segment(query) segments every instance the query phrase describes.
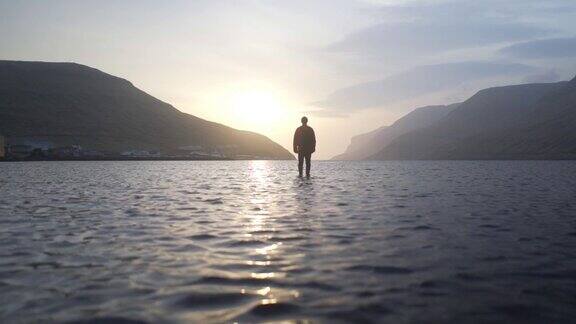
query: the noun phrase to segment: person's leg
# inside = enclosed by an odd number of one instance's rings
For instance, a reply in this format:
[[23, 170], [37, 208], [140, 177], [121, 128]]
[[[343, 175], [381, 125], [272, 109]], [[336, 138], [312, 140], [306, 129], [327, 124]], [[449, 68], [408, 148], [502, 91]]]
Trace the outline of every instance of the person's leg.
[[298, 166], [299, 176], [302, 177], [303, 172], [304, 154], [300, 153], [298, 153]]
[[306, 176], [309, 177], [310, 177], [311, 163], [311, 153], [307, 153], [305, 159], [306, 157]]

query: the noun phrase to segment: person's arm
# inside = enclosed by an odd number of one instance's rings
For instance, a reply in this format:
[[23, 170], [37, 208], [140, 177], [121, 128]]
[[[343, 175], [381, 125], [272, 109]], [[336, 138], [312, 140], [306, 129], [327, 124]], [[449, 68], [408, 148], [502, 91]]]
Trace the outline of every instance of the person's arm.
[[297, 128], [294, 134], [293, 145], [293, 149], [294, 153], [298, 153], [298, 143], [300, 142], [299, 129]]
[[314, 130], [312, 128], [312, 152], [315, 152], [316, 144], [316, 138]]

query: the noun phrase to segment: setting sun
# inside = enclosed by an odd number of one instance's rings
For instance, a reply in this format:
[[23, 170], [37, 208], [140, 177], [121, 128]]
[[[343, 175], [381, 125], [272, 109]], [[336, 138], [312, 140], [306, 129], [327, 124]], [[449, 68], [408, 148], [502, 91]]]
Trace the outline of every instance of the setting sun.
[[276, 120], [281, 116], [283, 109], [278, 98], [271, 93], [265, 91], [251, 90], [237, 93], [230, 96], [230, 102], [229, 104], [237, 118], [254, 123], [260, 124], [272, 122]]

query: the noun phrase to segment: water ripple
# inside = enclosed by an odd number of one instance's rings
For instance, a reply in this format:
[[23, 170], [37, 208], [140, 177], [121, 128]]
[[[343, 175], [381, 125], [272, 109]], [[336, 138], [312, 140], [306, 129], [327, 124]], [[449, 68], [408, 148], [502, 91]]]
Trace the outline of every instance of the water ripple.
[[130, 162], [0, 163], [0, 322], [37, 323], [123, 323], [322, 322], [401, 323], [470, 322], [553, 323], [572, 322], [576, 315], [574, 305], [576, 266], [576, 164], [570, 162], [472, 161], [450, 162], [316, 162], [311, 180], [294, 177], [294, 163], [281, 161], [173, 162]]

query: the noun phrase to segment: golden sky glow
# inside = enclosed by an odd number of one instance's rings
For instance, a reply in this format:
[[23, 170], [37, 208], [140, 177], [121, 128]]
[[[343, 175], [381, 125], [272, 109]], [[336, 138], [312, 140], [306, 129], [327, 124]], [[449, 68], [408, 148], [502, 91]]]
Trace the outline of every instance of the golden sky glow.
[[228, 95], [228, 108], [232, 113], [230, 117], [236, 123], [243, 125], [250, 126], [250, 128], [262, 129], [271, 124], [280, 123], [283, 116], [286, 112], [282, 99], [278, 97], [273, 93], [265, 90], [255, 89], [245, 89]]
[[326, 159], [343, 152], [353, 136], [387, 125], [419, 106], [454, 103], [465, 99], [482, 88], [530, 81], [549, 82], [572, 78], [576, 67], [573, 56], [565, 51], [574, 43], [576, 2], [568, 0], [479, 1], [473, 0], [329, 0], [253, 1], [173, 0], [169, 1], [133, 0], [79, 1], [75, 0], [21, 1], [0, 1], [0, 59], [81, 63], [129, 80], [137, 87], [189, 114], [236, 128], [261, 133], [290, 150], [293, 133], [303, 115], [307, 115], [319, 141], [314, 159]]
[[221, 123], [238, 129], [258, 132], [268, 137], [289, 149], [291, 148], [291, 142], [294, 129], [299, 126], [299, 119], [303, 109], [296, 99], [282, 89], [266, 82], [250, 80], [235, 82], [225, 86], [215, 88], [203, 95], [202, 101], [196, 102], [195, 106], [203, 107], [195, 113], [203, 118]]

